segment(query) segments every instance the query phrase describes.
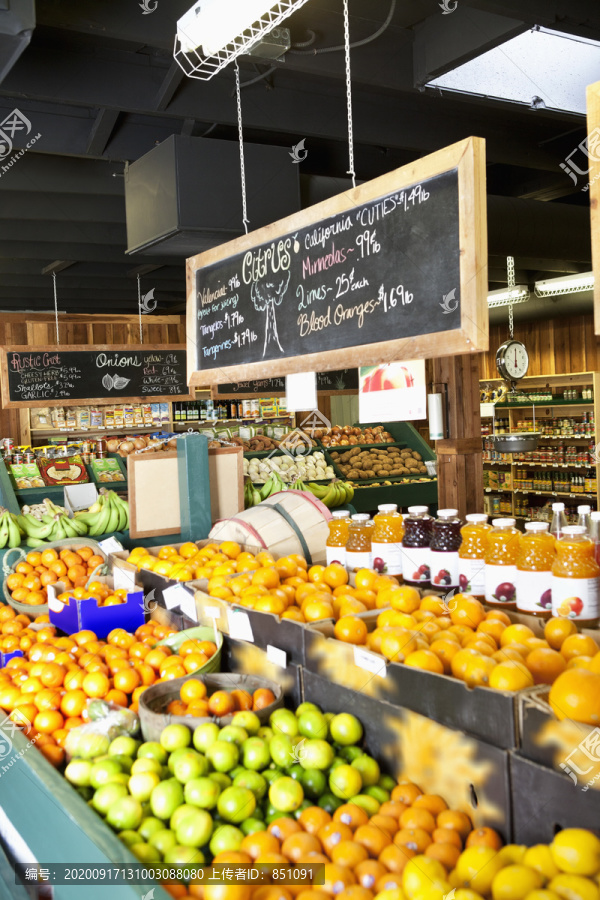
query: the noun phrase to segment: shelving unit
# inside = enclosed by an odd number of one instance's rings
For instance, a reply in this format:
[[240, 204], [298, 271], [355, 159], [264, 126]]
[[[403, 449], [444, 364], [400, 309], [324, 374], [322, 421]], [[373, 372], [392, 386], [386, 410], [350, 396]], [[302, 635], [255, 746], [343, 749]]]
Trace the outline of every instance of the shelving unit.
[[[535, 503], [534, 497], [562, 500], [566, 502], [567, 507], [574, 507], [583, 502], [590, 502], [592, 508], [600, 509], [600, 454], [596, 452], [594, 462], [561, 462], [515, 459], [512, 454], [504, 454], [502, 459], [484, 459], [484, 473], [496, 470], [511, 475], [509, 484], [485, 488], [486, 496], [501, 495], [501, 508], [492, 514], [512, 515], [524, 521], [531, 517], [521, 514], [520, 498], [529, 497], [533, 501], [530, 506], [544, 505]], [[495, 417], [509, 420], [509, 433], [520, 432], [518, 422], [525, 419], [531, 421], [535, 410], [536, 431], [549, 419], [571, 418], [580, 419], [584, 413], [593, 415], [595, 429], [600, 419], [600, 372], [586, 372], [569, 375], [538, 376], [525, 378], [517, 385], [517, 390], [524, 393], [548, 390], [557, 395], [567, 389], [592, 389], [592, 399], [565, 400], [557, 396], [550, 402], [544, 401], [532, 403], [512, 403], [500, 402], [495, 405]], [[596, 490], [575, 491], [532, 489], [519, 488], [518, 474], [524, 470], [531, 470], [540, 474], [559, 471], [595, 480]], [[596, 432], [586, 435], [562, 434], [544, 434], [540, 436], [539, 449], [550, 449], [559, 442], [581, 448], [592, 443], [596, 447]], [[481, 388], [494, 387], [502, 383], [502, 378], [481, 380]], [[489, 435], [482, 434], [484, 452]]]

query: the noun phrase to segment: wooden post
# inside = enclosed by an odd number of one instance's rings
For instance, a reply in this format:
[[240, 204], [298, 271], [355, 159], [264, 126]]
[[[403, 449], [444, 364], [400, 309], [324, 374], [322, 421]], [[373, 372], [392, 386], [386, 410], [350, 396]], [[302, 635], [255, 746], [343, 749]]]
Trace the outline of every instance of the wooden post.
[[483, 511], [483, 476], [479, 382], [479, 358], [473, 354], [433, 359], [433, 380], [447, 385], [449, 402], [448, 439], [435, 442], [438, 461], [438, 508], [457, 508], [460, 516]]
[[570, 176], [579, 179], [577, 183], [578, 188], [585, 191], [589, 189], [591, 221], [592, 247], [592, 266], [595, 277], [594, 294], [595, 333], [600, 336], [600, 151], [600, 82], [587, 86], [587, 121], [588, 135], [587, 152], [581, 151], [581, 145], [575, 147], [575, 162], [579, 165], [589, 169], [588, 174], [580, 178], [578, 169], [576, 175]]

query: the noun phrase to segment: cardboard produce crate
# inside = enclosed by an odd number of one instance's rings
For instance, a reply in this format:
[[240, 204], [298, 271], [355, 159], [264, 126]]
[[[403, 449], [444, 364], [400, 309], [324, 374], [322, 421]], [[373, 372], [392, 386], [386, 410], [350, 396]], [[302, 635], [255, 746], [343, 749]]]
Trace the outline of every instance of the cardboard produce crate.
[[570, 719], [559, 720], [548, 703], [549, 686], [541, 685], [528, 694], [521, 697], [519, 701], [520, 739], [520, 754], [525, 758], [561, 773], [572, 773], [583, 786], [588, 785], [588, 790], [596, 790], [600, 793], [600, 727], [576, 722]]
[[424, 792], [442, 795], [450, 807], [467, 812], [476, 827], [489, 826], [495, 828], [508, 843], [512, 838], [508, 752], [432, 721], [408, 709], [395, 706], [381, 700], [376, 702], [367, 694], [339, 686], [312, 672], [304, 671], [304, 700], [314, 702], [326, 712], [351, 712], [359, 718], [365, 730], [365, 750], [377, 759], [384, 771], [396, 777], [402, 775], [417, 784]]
[[[409, 709], [451, 728], [458, 728], [499, 748], [511, 749], [518, 747], [518, 693], [503, 692], [484, 687], [469, 688], [464, 682], [450, 676], [437, 674], [387, 661], [384, 657], [364, 648], [342, 642], [334, 638], [333, 622], [329, 621], [304, 627], [305, 668], [328, 679], [335, 684], [349, 687], [369, 697]], [[381, 609], [362, 615], [371, 631], [375, 626], [375, 621]]]
[[560, 774], [524, 758], [515, 752], [510, 752], [510, 768], [513, 820], [513, 839], [515, 843], [531, 845], [539, 843], [550, 843], [559, 830], [570, 827], [597, 830], [600, 823], [600, 791], [584, 790], [586, 785], [580, 778], [576, 783], [566, 774]]

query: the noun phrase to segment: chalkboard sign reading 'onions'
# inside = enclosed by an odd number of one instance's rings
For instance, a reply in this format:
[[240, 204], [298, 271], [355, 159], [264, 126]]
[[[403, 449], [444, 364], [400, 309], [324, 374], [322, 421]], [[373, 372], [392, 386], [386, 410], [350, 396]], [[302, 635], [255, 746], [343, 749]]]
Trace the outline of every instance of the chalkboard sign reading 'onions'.
[[130, 398], [149, 399], [166, 399], [189, 398], [190, 393], [186, 383], [186, 350], [179, 348], [156, 348], [151, 345], [147, 347], [127, 346], [61, 350], [54, 348], [37, 348], [30, 350], [3, 348], [2, 361], [2, 386], [5, 405], [39, 406], [70, 405], [80, 401], [122, 402]]
[[[487, 322], [475, 306], [484, 302], [485, 257], [482, 253], [486, 238], [483, 141], [472, 138], [273, 225], [188, 260], [188, 343], [191, 384], [209, 384], [257, 379], [298, 371], [317, 371], [394, 360], [409, 352], [413, 359], [487, 347]], [[427, 335], [428, 342], [414, 340]]]

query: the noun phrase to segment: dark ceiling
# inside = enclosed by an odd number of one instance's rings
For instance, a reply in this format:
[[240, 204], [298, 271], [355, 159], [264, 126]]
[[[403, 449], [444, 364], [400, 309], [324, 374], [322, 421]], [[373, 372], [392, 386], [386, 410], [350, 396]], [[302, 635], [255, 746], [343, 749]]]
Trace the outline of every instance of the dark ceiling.
[[[0, 167], [0, 309], [46, 311], [52, 309], [52, 282], [47, 268], [64, 261], [58, 280], [59, 309], [70, 312], [134, 313], [137, 309], [136, 272], [143, 271], [143, 291], [154, 288], [159, 312], [183, 311], [185, 300], [184, 259], [126, 256], [124, 167], [173, 134], [237, 140], [233, 71], [231, 67], [208, 83], [187, 79], [171, 58], [177, 20], [190, 7], [190, 0], [159, 0], [155, 12], [145, 15], [137, 0], [40, 0], [31, 42], [0, 84], [0, 121], [16, 108], [29, 118], [39, 141], [5, 173]], [[445, 16], [435, 0], [350, 0], [352, 41], [361, 41], [380, 29], [394, 8], [389, 27], [375, 40], [352, 51], [357, 177], [364, 181], [472, 134], [486, 138], [490, 228], [490, 287], [505, 284], [505, 254], [515, 254], [518, 282], [591, 269], [588, 195], [560, 169], [560, 163], [585, 137], [585, 119], [577, 116], [417, 89], [415, 72], [444, 57], [463, 58], [474, 53], [473, 33], [482, 47], [498, 41], [498, 35], [539, 24], [600, 40], [600, 3], [596, 0], [459, 0], [455, 13]], [[312, 41], [310, 48], [290, 53], [275, 65], [245, 58], [241, 63], [242, 80], [254, 82], [243, 90], [245, 138], [250, 142], [291, 147], [304, 137], [308, 154], [300, 169], [305, 204], [346, 187], [348, 164], [343, 52], [313, 53], [343, 42], [343, 0], [312, 0], [288, 20], [294, 44]]]

